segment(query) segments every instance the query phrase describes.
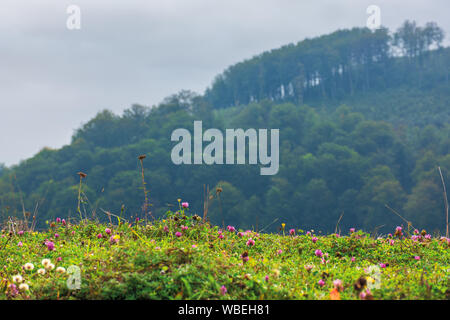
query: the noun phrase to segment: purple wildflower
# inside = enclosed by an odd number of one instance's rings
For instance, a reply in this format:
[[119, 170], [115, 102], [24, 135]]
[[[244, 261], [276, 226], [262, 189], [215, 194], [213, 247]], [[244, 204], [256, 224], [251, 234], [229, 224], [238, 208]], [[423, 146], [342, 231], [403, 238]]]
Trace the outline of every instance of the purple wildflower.
[[45, 242], [45, 244], [47, 247], [49, 251], [53, 251], [55, 248], [54, 243], [50, 241], [46, 241], [48, 242]]
[[220, 289], [220, 293], [221, 295], [225, 295], [227, 293], [227, 289], [223, 284], [222, 287]]

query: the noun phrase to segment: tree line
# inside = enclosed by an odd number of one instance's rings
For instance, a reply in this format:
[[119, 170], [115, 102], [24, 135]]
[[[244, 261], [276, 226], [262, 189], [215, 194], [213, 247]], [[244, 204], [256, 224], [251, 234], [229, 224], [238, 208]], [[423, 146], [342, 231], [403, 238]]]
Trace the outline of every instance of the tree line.
[[[372, 31], [367, 28], [354, 28], [350, 30], [340, 30], [328, 35], [306, 40], [264, 53], [229, 67], [221, 74], [217, 76], [212, 85], [206, 92], [205, 96], [216, 108], [220, 108], [249, 103], [266, 99], [299, 103], [307, 103], [319, 99], [339, 99], [357, 92], [382, 89], [401, 85], [406, 83], [420, 85], [420, 79], [411, 79], [405, 71], [411, 68], [411, 65], [419, 69], [423, 67], [424, 59], [432, 49], [441, 49], [444, 33], [440, 27], [431, 22], [420, 28], [415, 22], [406, 21], [397, 31], [391, 34], [387, 28], [382, 28]], [[398, 56], [408, 57], [408, 63], [399, 63]], [[398, 76], [386, 77], [394, 73]], [[419, 74], [422, 79], [426, 74]]]

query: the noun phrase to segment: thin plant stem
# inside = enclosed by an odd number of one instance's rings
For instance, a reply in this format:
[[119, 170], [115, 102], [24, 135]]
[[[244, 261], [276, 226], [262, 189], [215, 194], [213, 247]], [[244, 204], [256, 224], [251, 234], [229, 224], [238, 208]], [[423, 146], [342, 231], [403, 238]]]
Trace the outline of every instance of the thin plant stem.
[[141, 166], [141, 174], [143, 187], [144, 193], [144, 210], [145, 220], [147, 224], [148, 219], [148, 215], [149, 213], [153, 220], [153, 218], [152, 213], [148, 211], [148, 193], [146, 187], [145, 177], [144, 173], [144, 169], [143, 160], [147, 157], [144, 155], [140, 155], [139, 158]]
[[441, 169], [439, 166], [438, 169], [442, 183], [443, 187], [443, 193], [445, 206], [446, 216], [446, 238], [449, 238], [449, 208], [447, 194], [446, 187], [442, 173]]

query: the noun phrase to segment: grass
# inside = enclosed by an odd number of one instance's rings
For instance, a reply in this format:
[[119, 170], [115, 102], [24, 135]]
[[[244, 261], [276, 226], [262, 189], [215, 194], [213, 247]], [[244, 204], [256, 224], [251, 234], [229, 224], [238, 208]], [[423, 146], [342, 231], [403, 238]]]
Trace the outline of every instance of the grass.
[[[201, 217], [188, 215], [188, 210], [181, 205], [177, 212], [167, 212], [165, 219], [155, 220], [146, 224], [143, 220], [130, 223], [118, 217], [115, 225], [84, 220], [74, 225], [59, 219], [49, 224], [48, 230], [41, 232], [9, 232], [3, 229], [0, 240], [0, 299], [373, 299], [449, 299], [450, 241], [446, 238], [430, 238], [426, 233], [411, 235], [402, 230], [383, 238], [375, 238], [362, 231], [350, 231], [345, 235], [320, 236], [310, 232], [282, 227], [277, 235], [230, 229], [223, 230], [202, 221]], [[79, 289], [69, 289], [68, 282], [73, 285], [77, 268], [72, 266], [79, 266], [81, 283]]]

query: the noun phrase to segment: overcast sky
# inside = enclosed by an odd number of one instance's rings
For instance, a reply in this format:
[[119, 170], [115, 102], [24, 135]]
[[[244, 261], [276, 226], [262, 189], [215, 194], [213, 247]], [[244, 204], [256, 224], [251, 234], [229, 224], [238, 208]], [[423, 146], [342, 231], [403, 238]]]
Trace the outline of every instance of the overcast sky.
[[[44, 147], [56, 148], [69, 143], [74, 130], [94, 116], [98, 111], [107, 108], [119, 114], [134, 103], [151, 106], [157, 104], [165, 97], [182, 89], [189, 89], [202, 94], [213, 78], [228, 66], [266, 50], [344, 28], [366, 25], [366, 8], [373, 3], [381, 8], [381, 24], [395, 30], [405, 19], [415, 20], [421, 25], [429, 21], [435, 21], [450, 35], [450, 0], [417, 1], [413, 0], [316, 0], [312, 1], [296, 0], [107, 0], [0, 0], [0, 163], [11, 165], [30, 157]], [[73, 3], [81, 8], [81, 30], [69, 30], [65, 24], [69, 16], [65, 10]]]

